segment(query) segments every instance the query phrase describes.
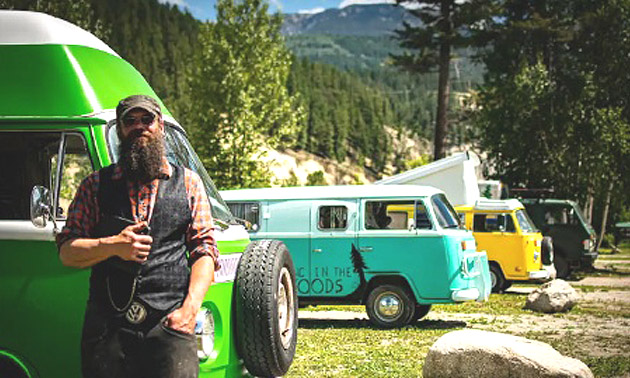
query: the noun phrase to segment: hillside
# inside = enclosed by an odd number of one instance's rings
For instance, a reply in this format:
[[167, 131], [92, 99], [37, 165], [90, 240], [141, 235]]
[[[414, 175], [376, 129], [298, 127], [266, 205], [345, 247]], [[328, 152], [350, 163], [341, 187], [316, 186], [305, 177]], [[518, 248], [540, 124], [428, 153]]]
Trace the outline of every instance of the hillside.
[[[314, 15], [286, 15], [284, 27], [287, 47], [296, 55], [287, 85], [290, 93], [299, 97], [305, 111], [305, 120], [294, 139], [287, 141], [283, 148], [313, 154], [334, 164], [353, 164], [366, 172], [365, 177], [378, 177], [402, 169], [412, 156], [393, 147], [392, 135], [386, 128], [409, 134], [412, 138], [431, 139], [435, 114], [435, 75], [415, 76], [400, 72], [388, 65], [389, 54], [401, 52], [396, 43], [390, 38], [391, 32], [405, 17], [403, 8], [387, 5], [367, 5], [333, 9]], [[190, 74], [197, 69], [199, 46], [198, 35], [200, 23], [188, 13], [183, 13], [175, 6], [160, 3], [156, 0], [76, 0], [51, 0], [47, 2], [32, 0], [0, 0], [8, 8], [39, 10], [69, 20], [95, 33], [140, 71], [184, 127], [191, 124], [189, 120], [191, 95], [189, 85]], [[461, 64], [457, 70], [464, 78], [467, 64]], [[464, 87], [470, 86], [474, 79], [463, 79]], [[315, 34], [326, 30], [327, 35]]]

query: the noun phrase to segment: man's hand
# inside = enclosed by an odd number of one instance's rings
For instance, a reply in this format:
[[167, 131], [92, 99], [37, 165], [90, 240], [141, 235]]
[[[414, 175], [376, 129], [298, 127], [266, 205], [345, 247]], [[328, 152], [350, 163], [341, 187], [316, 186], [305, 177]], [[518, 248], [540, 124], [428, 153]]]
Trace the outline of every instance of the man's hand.
[[113, 256], [118, 256], [124, 260], [142, 263], [147, 260], [151, 247], [153, 241], [151, 236], [141, 234], [142, 230], [148, 227], [146, 222], [140, 222], [140, 223], [128, 226], [117, 235], [100, 238], [84, 238], [70, 239], [63, 244], [60, 249], [60, 258], [63, 264], [70, 267], [81, 268], [85, 268], [90, 267]]
[[198, 308], [185, 304], [179, 308], [168, 314], [165, 320], [165, 326], [172, 329], [189, 334], [194, 334], [194, 330], [196, 322], [196, 319]]
[[151, 247], [153, 241], [151, 236], [141, 234], [142, 231], [148, 227], [147, 222], [144, 221], [139, 223], [129, 226], [124, 229], [118, 234], [108, 239], [107, 244], [110, 244], [114, 251], [115, 255], [126, 261], [133, 261], [139, 263], [143, 263], [147, 260]]

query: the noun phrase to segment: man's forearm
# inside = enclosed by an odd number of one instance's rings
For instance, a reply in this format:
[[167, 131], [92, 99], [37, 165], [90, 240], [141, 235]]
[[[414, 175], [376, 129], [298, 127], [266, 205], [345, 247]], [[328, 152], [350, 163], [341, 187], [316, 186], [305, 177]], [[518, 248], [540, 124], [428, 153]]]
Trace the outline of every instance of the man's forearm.
[[214, 262], [212, 256], [203, 256], [196, 260], [192, 267], [190, 280], [188, 294], [184, 302], [183, 307], [187, 307], [195, 312], [197, 312], [200, 308], [207, 291], [214, 279]]
[[61, 247], [59, 256], [62, 263], [66, 266], [78, 268], [87, 268], [107, 259], [115, 254], [110, 245], [106, 241], [107, 238], [100, 239], [82, 238], [67, 240]]

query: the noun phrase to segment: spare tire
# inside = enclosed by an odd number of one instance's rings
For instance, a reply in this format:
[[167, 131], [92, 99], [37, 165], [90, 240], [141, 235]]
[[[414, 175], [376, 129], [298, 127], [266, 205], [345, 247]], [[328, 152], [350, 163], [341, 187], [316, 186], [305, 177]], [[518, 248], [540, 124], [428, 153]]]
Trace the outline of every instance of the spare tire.
[[287, 248], [280, 240], [260, 240], [249, 243], [238, 264], [235, 286], [236, 314], [236, 340], [238, 352], [250, 374], [259, 377], [275, 377], [283, 375], [287, 372], [293, 360], [297, 342], [298, 307], [294, 265]]
[[542, 240], [541, 245], [541, 249], [542, 261], [543, 265], [549, 265], [553, 264], [554, 256], [554, 252], [552, 238], [548, 236], [544, 236]]

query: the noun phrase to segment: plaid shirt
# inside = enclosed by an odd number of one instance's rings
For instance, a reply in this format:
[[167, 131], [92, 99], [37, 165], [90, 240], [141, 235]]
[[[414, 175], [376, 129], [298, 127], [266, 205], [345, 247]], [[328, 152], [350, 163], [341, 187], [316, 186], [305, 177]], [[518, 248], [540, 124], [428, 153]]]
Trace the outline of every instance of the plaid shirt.
[[[191, 266], [199, 258], [207, 255], [213, 258], [216, 271], [220, 268], [218, 261], [219, 252], [213, 234], [213, 221], [210, 205], [200, 177], [192, 171], [184, 168], [184, 181], [192, 217], [192, 221], [186, 232], [186, 243], [188, 251], [190, 251], [189, 262]], [[71, 239], [92, 237], [95, 228], [99, 221], [100, 212], [97, 197], [98, 188], [100, 180], [98, 170], [84, 179], [78, 189], [74, 199], [69, 208], [65, 226], [57, 236], [56, 241], [59, 248], [66, 242]], [[157, 197], [159, 178], [170, 178], [172, 169], [168, 161], [164, 159], [159, 177], [148, 184], [127, 181], [132, 214], [136, 221], [148, 220]], [[112, 180], [119, 180], [124, 179], [121, 167], [117, 165], [112, 176]]]

